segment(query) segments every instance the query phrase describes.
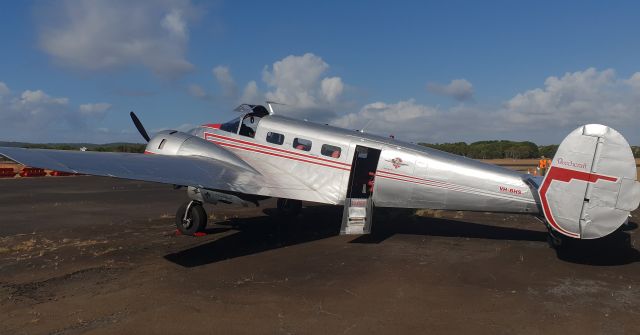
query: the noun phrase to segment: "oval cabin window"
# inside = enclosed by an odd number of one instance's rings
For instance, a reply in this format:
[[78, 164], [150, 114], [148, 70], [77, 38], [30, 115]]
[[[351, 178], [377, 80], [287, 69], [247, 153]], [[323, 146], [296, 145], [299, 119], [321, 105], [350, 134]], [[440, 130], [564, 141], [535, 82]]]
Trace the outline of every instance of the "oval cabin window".
[[326, 144], [323, 144], [321, 148], [321, 153], [322, 155], [334, 158], [339, 158], [341, 154], [341, 149], [340, 147]]
[[300, 138], [295, 138], [293, 142], [293, 147], [296, 149], [306, 151], [310, 151], [312, 146], [312, 142], [309, 140], [304, 139]]

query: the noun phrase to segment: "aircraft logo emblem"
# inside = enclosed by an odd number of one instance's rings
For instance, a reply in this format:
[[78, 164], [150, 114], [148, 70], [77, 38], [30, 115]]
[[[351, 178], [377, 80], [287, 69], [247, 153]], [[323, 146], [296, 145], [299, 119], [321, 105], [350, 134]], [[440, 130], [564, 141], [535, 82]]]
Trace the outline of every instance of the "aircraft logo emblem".
[[401, 167], [401, 166], [405, 166], [409, 164], [404, 163], [402, 159], [400, 157], [396, 157], [396, 158], [390, 160], [386, 160], [389, 162], [397, 169]]

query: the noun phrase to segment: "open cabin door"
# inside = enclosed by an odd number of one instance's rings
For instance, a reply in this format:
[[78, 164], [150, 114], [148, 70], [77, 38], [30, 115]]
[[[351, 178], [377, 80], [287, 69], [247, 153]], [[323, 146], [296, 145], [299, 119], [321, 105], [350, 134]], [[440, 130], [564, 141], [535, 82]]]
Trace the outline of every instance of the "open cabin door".
[[357, 145], [353, 156], [352, 167], [349, 179], [343, 214], [343, 220], [341, 230], [341, 234], [367, 234], [371, 232], [372, 214], [373, 204], [372, 199], [374, 188], [374, 179], [380, 157], [381, 150], [373, 148]]

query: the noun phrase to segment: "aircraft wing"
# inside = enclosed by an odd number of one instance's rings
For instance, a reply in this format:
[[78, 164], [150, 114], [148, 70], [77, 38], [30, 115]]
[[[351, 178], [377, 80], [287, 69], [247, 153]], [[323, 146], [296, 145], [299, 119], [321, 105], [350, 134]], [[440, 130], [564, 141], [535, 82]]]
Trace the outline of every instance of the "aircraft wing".
[[285, 197], [290, 194], [303, 194], [309, 191], [308, 187], [292, 180], [282, 183], [265, 176], [255, 170], [228, 163], [221, 160], [201, 156], [163, 155], [153, 155], [126, 153], [111, 153], [34, 149], [0, 147], [0, 154], [27, 166], [67, 172], [129, 179], [204, 188], [215, 190], [228, 191], [269, 196]]

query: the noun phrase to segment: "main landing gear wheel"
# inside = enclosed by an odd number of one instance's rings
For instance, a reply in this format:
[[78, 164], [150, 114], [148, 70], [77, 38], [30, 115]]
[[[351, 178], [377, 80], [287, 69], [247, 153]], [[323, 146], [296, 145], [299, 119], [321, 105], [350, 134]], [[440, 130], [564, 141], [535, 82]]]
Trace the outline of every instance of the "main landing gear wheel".
[[300, 213], [302, 206], [302, 200], [297, 200], [280, 198], [277, 202], [277, 214], [286, 218], [291, 218], [295, 217]]
[[193, 235], [198, 232], [202, 232], [206, 228], [207, 220], [207, 215], [201, 203], [194, 201], [188, 201], [179, 207], [176, 214], [176, 225], [178, 230], [185, 235]]

